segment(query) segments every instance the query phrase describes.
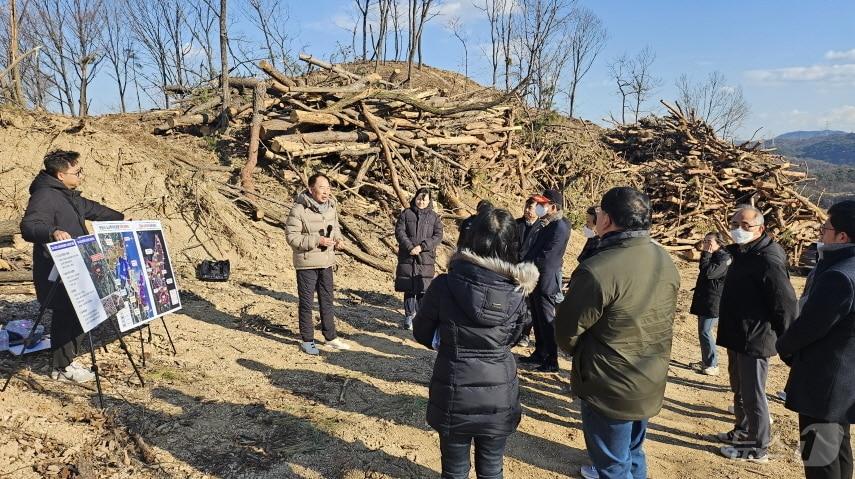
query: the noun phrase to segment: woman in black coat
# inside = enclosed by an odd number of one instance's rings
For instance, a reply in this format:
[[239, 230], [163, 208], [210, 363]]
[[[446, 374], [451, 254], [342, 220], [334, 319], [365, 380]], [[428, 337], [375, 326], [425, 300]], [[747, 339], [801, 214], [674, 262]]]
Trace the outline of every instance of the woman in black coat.
[[538, 271], [533, 263], [519, 263], [519, 242], [514, 218], [507, 210], [491, 209], [476, 216], [461, 250], [450, 260], [449, 272], [436, 278], [426, 293], [414, 321], [414, 336], [418, 342], [437, 351], [429, 392], [427, 421], [440, 434], [442, 478], [467, 478], [469, 471], [469, 450], [474, 439], [475, 447], [475, 468], [478, 478], [501, 478], [503, 453], [507, 437], [516, 430], [521, 418], [516, 362], [510, 349], [518, 340], [529, 319], [525, 298], [537, 285]]
[[416, 314], [419, 302], [435, 274], [436, 249], [441, 242], [443, 235], [441, 219], [434, 209], [429, 188], [420, 188], [413, 197], [410, 208], [404, 209], [396, 222], [395, 233], [399, 246], [398, 259], [394, 286], [396, 291], [404, 293], [404, 327], [412, 330], [412, 321]]
[[701, 353], [701, 361], [690, 365], [694, 369], [703, 374], [714, 376], [718, 374], [718, 361], [715, 340], [712, 330], [718, 322], [719, 306], [726, 276], [731, 260], [731, 255], [724, 249], [722, 236], [714, 231], [706, 235], [702, 245], [702, 253], [699, 266], [699, 271], [689, 313], [698, 316], [698, 330]]

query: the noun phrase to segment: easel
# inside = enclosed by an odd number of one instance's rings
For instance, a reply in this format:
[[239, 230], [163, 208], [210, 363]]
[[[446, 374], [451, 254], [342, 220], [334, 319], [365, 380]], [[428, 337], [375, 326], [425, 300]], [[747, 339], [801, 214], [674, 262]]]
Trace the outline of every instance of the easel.
[[[55, 296], [60, 286], [62, 280], [57, 277], [52, 286], [44, 303], [40, 305], [39, 313], [23, 343], [21, 352], [22, 360], [27, 348], [31, 347], [36, 343], [35, 332], [42, 321], [45, 313]], [[145, 385], [144, 380], [125, 342], [117, 321], [114, 316], [104, 321], [109, 323], [115, 332], [121, 348], [125, 353], [141, 385]], [[104, 409], [104, 405], [99, 370], [97, 363], [94, 344], [91, 329], [87, 334], [92, 365], [91, 370], [95, 376], [97, 392], [101, 409]], [[164, 319], [161, 318], [174, 354], [178, 354]], [[14, 376], [14, 368], [9, 374], [0, 392], [4, 392]], [[143, 344], [142, 328], [139, 328], [141, 345]], [[145, 363], [144, 348], [143, 350], [143, 366]], [[151, 333], [149, 327], [149, 343], [151, 340]]]

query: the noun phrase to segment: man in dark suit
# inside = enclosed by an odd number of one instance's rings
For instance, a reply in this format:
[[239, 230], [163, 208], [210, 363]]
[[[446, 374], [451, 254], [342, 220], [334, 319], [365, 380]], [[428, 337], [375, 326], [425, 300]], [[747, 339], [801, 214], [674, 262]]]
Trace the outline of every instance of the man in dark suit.
[[563, 213], [563, 193], [554, 189], [547, 189], [540, 195], [535, 195], [537, 215], [542, 225], [536, 236], [532, 241], [523, 261], [533, 262], [538, 268], [540, 275], [537, 287], [530, 297], [536, 343], [535, 350], [531, 356], [521, 358], [522, 362], [537, 364], [537, 372], [558, 373], [558, 351], [553, 324], [557, 304], [563, 299], [561, 293], [563, 258], [570, 236], [571, 228]]

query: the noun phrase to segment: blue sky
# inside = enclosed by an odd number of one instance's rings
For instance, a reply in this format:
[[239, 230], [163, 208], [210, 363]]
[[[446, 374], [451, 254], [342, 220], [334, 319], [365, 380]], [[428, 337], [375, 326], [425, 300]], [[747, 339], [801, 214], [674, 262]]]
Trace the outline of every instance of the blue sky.
[[[662, 87], [654, 93], [649, 109], [657, 111], [658, 98], [669, 100], [675, 97], [674, 80], [683, 73], [700, 80], [714, 70], [722, 71], [731, 86], [741, 85], [753, 112], [738, 136], [745, 137], [761, 127], [760, 138], [795, 130], [830, 128], [855, 132], [855, 0], [798, 1], [794, 0], [718, 0], [714, 1], [668, 0], [581, 0], [601, 18], [609, 33], [608, 43], [580, 87], [577, 116], [600, 123], [620, 106], [608, 73], [608, 62], [625, 52], [633, 54], [648, 44], [658, 55], [652, 71], [663, 80]], [[462, 71], [462, 47], [445, 26], [451, 17], [460, 17], [469, 38], [470, 76], [483, 83], [489, 83], [489, 62], [478, 46], [490, 42], [484, 14], [472, 5], [472, 0], [444, 0], [441, 14], [429, 24], [424, 35], [425, 62], [439, 68]], [[326, 58], [337, 49], [337, 43], [350, 46], [351, 35], [347, 28], [357, 18], [352, 0], [290, 0], [290, 21], [296, 38], [295, 47]], [[115, 99], [109, 92], [110, 78], [102, 71], [96, 91], [96, 110], [103, 113]]]

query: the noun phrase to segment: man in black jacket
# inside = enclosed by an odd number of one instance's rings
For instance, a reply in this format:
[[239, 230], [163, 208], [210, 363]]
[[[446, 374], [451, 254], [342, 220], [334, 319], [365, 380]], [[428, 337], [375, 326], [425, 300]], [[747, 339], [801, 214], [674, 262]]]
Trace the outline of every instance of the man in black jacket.
[[[30, 187], [30, 199], [20, 226], [23, 238], [33, 244], [33, 278], [39, 302], [44, 305], [54, 284], [49, 278], [54, 264], [45, 244], [70, 239], [88, 234], [84, 220], [96, 220], [107, 221], [124, 219], [123, 214], [83, 197], [77, 189], [81, 184], [83, 172], [77, 152], [59, 150], [48, 153], [44, 159], [44, 170], [37, 175]], [[94, 374], [73, 360], [78, 353], [83, 332], [64, 286], [60, 284], [52, 300], [46, 306], [53, 310], [51, 325], [51, 347], [53, 354], [53, 370], [51, 374], [52, 379], [86, 382], [94, 379]]]
[[570, 226], [563, 213], [563, 194], [557, 190], [547, 188], [542, 195], [536, 195], [538, 215], [542, 225], [523, 260], [534, 263], [538, 268], [540, 276], [536, 290], [530, 297], [535, 337], [535, 350], [531, 356], [521, 358], [522, 362], [539, 364], [536, 371], [551, 373], [558, 372], [558, 352], [553, 323], [557, 304], [562, 300], [561, 291], [563, 258], [570, 235]]
[[783, 335], [796, 316], [797, 302], [787, 269], [787, 258], [783, 248], [766, 235], [763, 214], [753, 206], [741, 206], [731, 220], [731, 235], [735, 244], [726, 247], [733, 259], [726, 276], [721, 299], [717, 344], [728, 349], [728, 370], [734, 395], [735, 425], [734, 430], [716, 435], [719, 440], [730, 445], [721, 447], [722, 454], [731, 459], [763, 463], [768, 462], [767, 449], [771, 441], [768, 404], [765, 392], [768, 369], [768, 358], [775, 355], [775, 340]]
[[810, 276], [801, 300], [799, 316], [783, 336], [778, 339], [776, 347], [783, 360], [792, 366], [786, 388], [786, 407], [798, 413], [805, 475], [808, 479], [821, 478], [849, 479], [853, 477], [853, 460], [850, 439], [850, 426], [855, 420], [855, 377], [850, 370], [855, 361], [855, 201], [849, 200], [834, 204], [829, 210], [828, 220], [820, 227], [819, 261]]
[[722, 236], [715, 232], [707, 233], [703, 241], [699, 270], [693, 297], [690, 312], [698, 317], [698, 330], [701, 353], [701, 361], [690, 365], [695, 370], [705, 375], [717, 376], [719, 372], [715, 339], [712, 331], [718, 322], [719, 308], [724, 281], [728, 268], [732, 260], [730, 256], [722, 246]]
[[[516, 222], [520, 246], [519, 258], [525, 258], [532, 244], [542, 228], [543, 224], [538, 217], [536, 211], [537, 202], [535, 197], [529, 197], [524, 204], [523, 216], [517, 219]], [[530, 343], [530, 336], [533, 326], [532, 322], [529, 321], [517, 345], [521, 347], [529, 347]]]

